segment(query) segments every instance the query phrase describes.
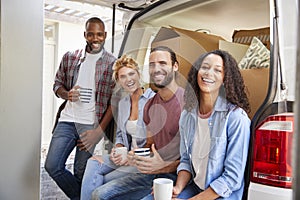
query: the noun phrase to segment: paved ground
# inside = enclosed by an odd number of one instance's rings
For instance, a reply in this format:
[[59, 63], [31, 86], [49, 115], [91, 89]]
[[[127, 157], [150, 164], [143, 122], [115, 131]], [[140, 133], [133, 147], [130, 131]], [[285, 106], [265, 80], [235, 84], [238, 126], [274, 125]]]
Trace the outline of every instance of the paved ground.
[[[41, 170], [40, 181], [41, 181], [40, 186], [40, 191], [41, 189], [40, 195], [40, 199], [43, 200], [68, 200], [67, 196], [61, 191], [53, 180], [44, 169], [44, 163], [47, 153], [48, 147], [47, 145], [43, 145], [41, 151]], [[72, 171], [73, 169], [73, 164], [74, 153], [72, 152], [67, 162], [67, 168]]]
[[[49, 176], [45, 171], [43, 167], [42, 166], [41, 173], [41, 192], [40, 196], [41, 195], [40, 199], [43, 200], [68, 200], [67, 196], [58, 188], [56, 184]], [[72, 167], [71, 163], [69, 166], [68, 164], [68, 169], [71, 169]]]
[[[41, 180], [40, 187], [40, 191], [41, 189], [40, 195], [40, 199], [43, 200], [68, 200], [67, 196], [64, 194], [44, 169], [44, 162], [47, 154], [48, 146], [49, 145], [43, 145], [41, 149], [41, 169], [40, 182]], [[73, 169], [74, 152], [72, 152], [67, 161], [67, 167], [71, 172]], [[102, 154], [103, 150], [102, 151], [103, 143], [100, 141], [96, 148], [95, 152], [98, 154]]]

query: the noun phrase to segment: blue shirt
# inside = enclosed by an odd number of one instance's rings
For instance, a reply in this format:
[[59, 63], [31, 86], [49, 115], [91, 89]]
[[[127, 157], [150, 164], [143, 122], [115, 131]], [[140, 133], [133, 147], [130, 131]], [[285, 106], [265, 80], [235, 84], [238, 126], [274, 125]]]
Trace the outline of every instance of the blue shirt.
[[[205, 188], [211, 187], [223, 199], [238, 200], [242, 199], [244, 184], [244, 172], [247, 159], [250, 135], [250, 120], [244, 110], [230, 103], [223, 97], [219, 96], [217, 100], [212, 113], [208, 120], [208, 124], [210, 132], [211, 143], [207, 167], [207, 171], [205, 184]], [[194, 172], [192, 166], [192, 156], [191, 156], [195, 132], [196, 132], [198, 116], [198, 109], [194, 109], [189, 112], [185, 110], [182, 112], [179, 124], [181, 137], [180, 148], [181, 159], [177, 171], [185, 170], [190, 172], [194, 177]]]
[[[129, 118], [130, 114], [131, 104], [130, 95], [126, 96], [120, 100], [118, 107], [118, 117], [117, 122], [116, 139], [115, 143], [117, 144], [118, 143], [122, 144], [129, 149], [130, 145], [128, 142], [126, 127], [126, 124]], [[140, 98], [138, 104], [138, 111], [137, 128], [137, 132], [139, 139], [137, 139], [137, 144], [139, 147], [143, 147], [145, 145], [146, 141], [146, 130], [145, 125], [143, 119], [143, 113], [144, 107], [147, 101], [155, 95], [155, 91], [154, 93], [149, 87]]]

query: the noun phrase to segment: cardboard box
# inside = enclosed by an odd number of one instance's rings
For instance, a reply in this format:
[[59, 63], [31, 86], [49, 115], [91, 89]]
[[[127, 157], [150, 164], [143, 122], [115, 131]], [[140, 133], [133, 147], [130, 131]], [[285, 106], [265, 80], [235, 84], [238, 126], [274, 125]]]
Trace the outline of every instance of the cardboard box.
[[[246, 89], [246, 93], [248, 97], [251, 110], [249, 114], [248, 115], [251, 120], [260, 106], [263, 102], [267, 94], [269, 77], [269, 68], [254, 68], [252, 69], [240, 69], [241, 74], [243, 78]], [[229, 52], [236, 60], [239, 64], [240, 61], [244, 56], [249, 47], [250, 46], [237, 43], [234, 43], [226, 41], [220, 41], [219, 46], [220, 49]]]
[[192, 65], [200, 55], [206, 52], [220, 48], [219, 47], [219, 40], [225, 40], [221, 37], [209, 34], [198, 32], [172, 27], [170, 28], [162, 27], [158, 32], [151, 45], [151, 48], [159, 46], [166, 46], [172, 49], [176, 53], [179, 64], [179, 73], [180, 75], [177, 80], [178, 84], [184, 87], [189, 70]]
[[[162, 27], [157, 34], [151, 45], [152, 48], [161, 45], [166, 46], [172, 49], [176, 52], [179, 63], [179, 71], [182, 76], [177, 81], [181, 86], [185, 86], [187, 76], [191, 66], [199, 56], [203, 53], [213, 50], [217, 49], [221, 49], [229, 52], [238, 62], [242, 59], [246, 52], [249, 46], [245, 45], [226, 41], [221, 37], [213, 35], [181, 29], [173, 27], [170, 28]], [[246, 88], [246, 92], [248, 96], [251, 109], [251, 113], [250, 111], [249, 116], [252, 120], [252, 118], [259, 107], [263, 102], [267, 94], [268, 87], [269, 73], [269, 68], [263, 68], [259, 69], [248, 69], [240, 70], [243, 77]], [[151, 86], [155, 91], [155, 88], [152, 84]], [[238, 36], [239, 34], [235, 35]]]
[[240, 61], [245, 55], [249, 47], [249, 45], [247, 45], [236, 43], [225, 41], [220, 41], [219, 44], [219, 49], [226, 51], [232, 55], [239, 64]]
[[[255, 68], [251, 69], [240, 69], [241, 74], [245, 83], [246, 91], [251, 109], [250, 113], [248, 115], [250, 119], [252, 119], [254, 115], [263, 102], [267, 95], [268, 90], [269, 74], [269, 68]], [[220, 44], [219, 48], [228, 52], [235, 58], [238, 63], [240, 62], [240, 61], [244, 56], [249, 46], [247, 45], [236, 43], [224, 41], [220, 41], [219, 46]]]
[[246, 91], [251, 109], [251, 111], [248, 115], [250, 119], [252, 119], [254, 115], [263, 102], [267, 95], [268, 90], [269, 74], [269, 68], [254, 68], [252, 69], [241, 69], [240, 71], [243, 78], [246, 89]]
[[254, 36], [257, 37], [270, 51], [270, 27], [266, 27], [262, 28], [247, 30], [234, 30], [234, 32], [232, 36], [232, 41], [235, 43], [239, 43], [243, 44], [250, 45], [251, 42]]

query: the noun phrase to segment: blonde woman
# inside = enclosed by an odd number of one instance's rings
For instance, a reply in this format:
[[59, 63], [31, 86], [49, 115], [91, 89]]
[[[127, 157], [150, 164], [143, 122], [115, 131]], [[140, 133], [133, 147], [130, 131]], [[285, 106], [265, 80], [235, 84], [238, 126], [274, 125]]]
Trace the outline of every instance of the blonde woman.
[[150, 88], [146, 90], [142, 87], [140, 74], [138, 65], [136, 61], [125, 55], [116, 61], [113, 67], [113, 78], [123, 91], [127, 93], [118, 103], [117, 126], [115, 142], [115, 146], [112, 150], [111, 154], [106, 156], [94, 156], [88, 160], [86, 170], [84, 174], [81, 191], [81, 200], [87, 200], [91, 199], [92, 192], [98, 187], [113, 179], [120, 177], [135, 170], [134, 167], [129, 167], [127, 159], [123, 160], [120, 154], [116, 154], [115, 148], [119, 147], [126, 147], [128, 151], [132, 148], [145, 146], [146, 138], [145, 126], [143, 120], [143, 109], [146, 102], [156, 94]]

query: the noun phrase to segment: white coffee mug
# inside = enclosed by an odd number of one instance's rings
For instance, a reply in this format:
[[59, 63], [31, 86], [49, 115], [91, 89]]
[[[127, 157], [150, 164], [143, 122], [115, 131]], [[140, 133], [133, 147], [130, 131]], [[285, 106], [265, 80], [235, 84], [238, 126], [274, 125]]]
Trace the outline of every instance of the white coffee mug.
[[166, 178], [157, 178], [153, 180], [154, 200], [170, 200], [172, 199], [173, 185], [173, 180]]
[[128, 152], [127, 147], [116, 147], [115, 150], [116, 154], [121, 154], [122, 156], [122, 161], [126, 160], [127, 158], [127, 154]]

